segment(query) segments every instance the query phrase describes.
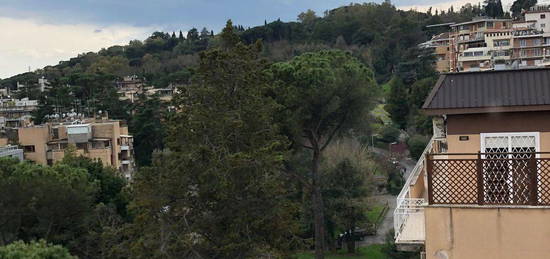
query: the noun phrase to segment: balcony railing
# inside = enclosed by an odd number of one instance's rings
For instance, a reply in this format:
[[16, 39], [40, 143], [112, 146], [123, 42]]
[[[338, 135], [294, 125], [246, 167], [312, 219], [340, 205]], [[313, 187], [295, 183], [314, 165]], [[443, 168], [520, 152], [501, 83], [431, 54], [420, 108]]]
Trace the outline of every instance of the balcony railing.
[[425, 149], [423, 154], [408, 177], [404, 186], [397, 198], [397, 203], [396, 208], [394, 211], [394, 226], [396, 243], [401, 244], [418, 244], [423, 243], [425, 238], [424, 227], [424, 211], [423, 206], [425, 202], [424, 195], [424, 185], [425, 155], [433, 151], [435, 144], [434, 138], [432, 138]]
[[534, 153], [498, 153], [446, 154], [430, 154], [426, 155], [428, 194], [428, 204], [459, 205], [496, 205], [513, 206], [517, 205], [530, 206], [550, 206], [550, 153]]

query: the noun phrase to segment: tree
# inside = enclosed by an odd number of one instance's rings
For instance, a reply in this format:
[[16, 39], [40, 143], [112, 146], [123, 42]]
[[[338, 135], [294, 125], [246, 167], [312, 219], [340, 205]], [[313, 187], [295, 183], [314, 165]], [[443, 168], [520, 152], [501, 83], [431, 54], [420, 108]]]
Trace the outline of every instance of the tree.
[[[136, 175], [135, 182], [136, 199], [133, 206], [139, 210], [133, 232], [139, 236], [131, 246], [134, 252], [144, 257], [169, 258], [195, 257], [212, 258], [238, 258], [257, 257], [284, 253], [292, 240], [294, 223], [292, 217], [293, 205], [286, 200], [286, 191], [280, 170], [287, 146], [287, 140], [280, 134], [273, 118], [278, 106], [267, 94], [270, 89], [264, 70], [267, 64], [258, 57], [258, 46], [247, 46], [241, 43], [233, 44], [221, 43], [228, 48], [210, 50], [203, 53], [193, 83], [176, 96], [174, 103], [177, 111], [168, 121], [167, 145], [171, 153], [160, 155], [151, 168], [144, 168]], [[223, 33], [232, 33], [232, 27], [229, 21]], [[221, 39], [234, 39], [232, 35], [222, 35]]]
[[407, 90], [405, 85], [399, 77], [394, 77], [390, 83], [390, 95], [387, 100], [387, 103], [385, 108], [391, 116], [393, 122], [402, 129], [405, 129], [407, 125], [407, 117], [409, 113], [408, 102], [408, 95]]
[[6, 244], [18, 240], [29, 241], [43, 238], [51, 242], [67, 245], [78, 250], [79, 244], [74, 244], [73, 240], [86, 233], [86, 217], [92, 213], [92, 205], [97, 189], [96, 185], [89, 181], [86, 170], [59, 164], [52, 167], [46, 167], [25, 162], [20, 163], [12, 159], [0, 158], [0, 204], [2, 208], [0, 215], [0, 244]]
[[185, 40], [185, 39], [181, 30], [179, 32], [178, 41], [181, 42]]
[[484, 3], [484, 12], [487, 16], [495, 18], [500, 18], [504, 16], [504, 12], [502, 6], [501, 0], [485, 0]]
[[165, 132], [163, 123], [164, 113], [163, 105], [158, 97], [149, 98], [144, 95], [140, 95], [139, 99], [136, 105], [135, 113], [132, 119], [131, 127], [134, 138], [135, 153], [136, 161], [138, 166], [147, 166], [151, 165], [152, 159], [152, 155], [155, 150], [162, 150], [164, 147], [164, 142]]
[[[342, 238], [346, 241], [349, 253], [355, 253], [355, 228], [366, 222], [367, 198], [374, 186], [372, 183], [372, 176], [376, 170], [376, 162], [372, 160], [367, 149], [356, 140], [349, 138], [342, 138], [330, 144], [324, 154], [322, 166], [323, 178], [323, 197], [326, 202], [327, 214], [327, 218], [329, 233], [339, 238], [339, 234], [344, 233], [348, 233]], [[333, 231], [329, 231], [331, 227]]]
[[71, 255], [67, 249], [59, 245], [55, 245], [49, 244], [43, 239], [39, 241], [33, 241], [29, 243], [26, 243], [22, 241], [17, 241], [8, 245], [0, 247], [0, 258], [5, 259], [39, 258], [66, 259], [77, 259], [77, 257]]
[[355, 253], [355, 230], [359, 223], [366, 219], [366, 204], [364, 200], [367, 193], [365, 186], [365, 175], [359, 169], [354, 167], [349, 159], [344, 159], [333, 168], [329, 169], [325, 177], [324, 181], [326, 185], [324, 188], [324, 193], [327, 198], [328, 202], [327, 206], [333, 211], [336, 223], [346, 232], [344, 239], [347, 243], [348, 253]]
[[524, 10], [529, 10], [529, 9], [537, 4], [537, 0], [515, 0], [512, 5], [510, 9], [512, 13], [512, 17], [517, 18], [519, 18]]
[[319, 169], [322, 153], [331, 142], [335, 136], [346, 133], [357, 126], [358, 122], [372, 104], [372, 100], [377, 91], [373, 73], [349, 54], [341, 51], [322, 51], [300, 55], [289, 62], [275, 64], [269, 69], [277, 87], [276, 92], [276, 97], [279, 103], [285, 108], [280, 114], [285, 125], [285, 129], [296, 148], [301, 147], [311, 150], [311, 157], [310, 178], [307, 184], [310, 186], [313, 208], [315, 231], [316, 258], [323, 258], [323, 251], [325, 244], [324, 210]]

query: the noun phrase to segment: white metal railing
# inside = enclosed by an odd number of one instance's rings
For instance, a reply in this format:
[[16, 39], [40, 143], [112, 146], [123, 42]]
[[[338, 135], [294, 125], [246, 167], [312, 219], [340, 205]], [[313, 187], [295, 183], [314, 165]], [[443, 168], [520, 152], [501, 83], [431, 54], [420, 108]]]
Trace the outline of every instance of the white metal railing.
[[[405, 224], [411, 215], [419, 216], [420, 212], [423, 216], [423, 209], [422, 205], [424, 202], [423, 198], [414, 197], [410, 197], [410, 187], [415, 184], [424, 168], [425, 157], [432, 149], [435, 137], [432, 137], [415, 166], [409, 175], [400, 193], [397, 197], [397, 201], [396, 208], [394, 211], [394, 223], [395, 239], [397, 240], [400, 236], [404, 229]], [[424, 226], [419, 226], [422, 232], [417, 234], [423, 237]]]
[[19, 147], [15, 146], [8, 146], [6, 147], [0, 147], [0, 157], [4, 157], [18, 155], [18, 157], [23, 154], [23, 150], [17, 148]]
[[396, 230], [396, 243], [417, 243], [421, 242], [425, 239], [424, 208], [423, 208], [425, 200], [422, 198], [409, 198], [403, 200], [400, 205], [394, 212], [394, 224], [396, 222], [400, 223], [399, 231]]

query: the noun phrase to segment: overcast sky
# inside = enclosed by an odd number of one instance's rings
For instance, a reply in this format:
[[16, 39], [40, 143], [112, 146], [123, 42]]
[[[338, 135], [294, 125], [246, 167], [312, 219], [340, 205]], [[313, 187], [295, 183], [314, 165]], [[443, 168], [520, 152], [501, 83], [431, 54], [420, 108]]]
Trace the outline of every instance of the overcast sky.
[[[102, 48], [117, 44], [124, 44], [133, 39], [144, 39], [154, 30], [171, 31], [188, 30], [193, 27], [213, 29], [217, 33], [229, 18], [236, 24], [251, 26], [262, 25], [264, 20], [271, 21], [279, 18], [284, 21], [294, 21], [300, 12], [311, 9], [321, 14], [326, 10], [354, 2], [364, 2], [349, 0], [0, 0], [0, 78], [4, 78], [20, 73], [50, 65], [88, 51], [96, 51]], [[393, 4], [402, 9], [415, 8], [422, 11], [430, 6], [447, 9], [451, 5], [458, 7], [471, 0], [392, 0]], [[507, 6], [513, 0], [503, 0]]]

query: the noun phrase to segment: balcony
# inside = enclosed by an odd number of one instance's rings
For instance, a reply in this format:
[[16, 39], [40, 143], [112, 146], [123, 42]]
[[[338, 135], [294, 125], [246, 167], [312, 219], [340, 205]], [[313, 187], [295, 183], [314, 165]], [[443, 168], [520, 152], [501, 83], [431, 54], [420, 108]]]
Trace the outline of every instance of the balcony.
[[398, 196], [396, 208], [393, 215], [394, 217], [395, 242], [399, 247], [423, 245], [425, 238], [424, 206], [426, 205], [427, 192], [425, 190], [425, 158], [427, 153], [434, 152], [441, 152], [445, 148], [441, 141], [432, 138], [425, 149], [423, 154], [411, 172], [402, 190]]
[[13, 157], [17, 158], [22, 161], [23, 159], [23, 150], [18, 148], [17, 146], [8, 146], [4, 147], [0, 147], [0, 157]]
[[430, 154], [426, 155], [428, 198], [428, 205], [465, 205], [484, 206], [488, 205], [497, 206], [550, 206], [550, 153], [494, 153], [450, 154]]

